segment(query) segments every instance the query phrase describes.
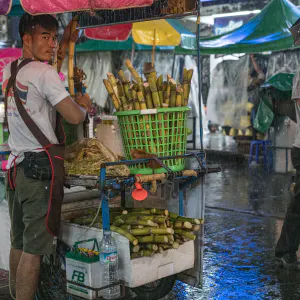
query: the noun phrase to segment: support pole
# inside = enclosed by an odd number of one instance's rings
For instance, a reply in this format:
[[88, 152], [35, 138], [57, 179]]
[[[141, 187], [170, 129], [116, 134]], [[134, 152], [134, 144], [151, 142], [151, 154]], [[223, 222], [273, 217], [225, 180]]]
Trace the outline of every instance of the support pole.
[[174, 78], [175, 67], [176, 53], [175, 49], [174, 48], [173, 58], [172, 71], [171, 75], [172, 73], [172, 78]]
[[203, 149], [203, 131], [202, 108], [201, 89], [201, 63], [200, 58], [201, 60], [200, 51], [200, 28], [201, 30], [200, 23], [200, 16], [201, 6], [201, 2], [202, 1], [198, 0], [198, 5], [197, 24], [197, 59], [198, 79], [198, 88], [199, 86], [198, 95], [199, 111], [200, 131], [200, 146], [202, 151]]
[[184, 195], [183, 190], [180, 189], [179, 192], [179, 215], [182, 216], [184, 215]]
[[[201, 27], [200, 26], [201, 6], [201, 2], [202, 1], [198, 0], [197, 26], [197, 57], [198, 79], [199, 90], [198, 93], [199, 112], [200, 130], [200, 141], [201, 151], [205, 150], [203, 149], [203, 128], [202, 111], [202, 107], [201, 86], [202, 88], [201, 79], [201, 63], [200, 58], [201, 60], [200, 51], [200, 31]], [[204, 252], [204, 226], [201, 226], [201, 231], [198, 236], [197, 240], [197, 244], [198, 248], [197, 255], [199, 259], [200, 268], [199, 269], [200, 272], [199, 277], [199, 282], [201, 287], [203, 284], [203, 272], [204, 258], [203, 260]], [[200, 179], [200, 201], [201, 205], [200, 210], [200, 218], [204, 219], [205, 213], [205, 194], [204, 187], [205, 181], [204, 177]], [[205, 161], [203, 161], [203, 162], [205, 166]]]
[[101, 166], [99, 180], [99, 184], [100, 196], [102, 200], [102, 213], [103, 231], [109, 231], [110, 229], [110, 221], [109, 206], [108, 199], [109, 193], [107, 196], [105, 193], [104, 189], [105, 185], [106, 171], [106, 166]]

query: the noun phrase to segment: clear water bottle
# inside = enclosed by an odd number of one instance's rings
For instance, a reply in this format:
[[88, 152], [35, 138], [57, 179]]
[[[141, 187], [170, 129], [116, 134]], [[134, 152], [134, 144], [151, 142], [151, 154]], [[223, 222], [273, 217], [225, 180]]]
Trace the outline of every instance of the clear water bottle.
[[[100, 259], [102, 278], [102, 282], [104, 286], [106, 285], [113, 284], [119, 281], [118, 255], [116, 243], [110, 231], [104, 231], [103, 238], [100, 244]], [[117, 285], [103, 290], [103, 299], [116, 299], [120, 297], [120, 285]]]

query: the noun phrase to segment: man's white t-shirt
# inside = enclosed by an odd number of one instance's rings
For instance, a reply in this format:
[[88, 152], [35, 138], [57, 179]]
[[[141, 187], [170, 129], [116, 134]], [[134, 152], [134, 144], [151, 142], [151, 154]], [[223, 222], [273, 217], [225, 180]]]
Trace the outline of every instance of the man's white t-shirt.
[[[57, 144], [58, 142], [55, 132], [56, 116], [56, 109], [53, 107], [69, 95], [59, 77], [56, 70], [51, 66], [37, 61], [33, 61], [22, 68], [19, 72], [16, 79], [16, 88], [22, 102], [31, 118], [48, 139], [50, 143]], [[12, 153], [9, 157], [7, 168], [10, 168], [15, 157], [17, 156], [16, 164], [20, 163], [24, 158], [24, 152], [39, 152], [41, 147], [40, 143], [36, 139], [23, 121], [17, 109], [13, 95], [12, 88], [8, 95], [7, 114], [9, 129], [10, 133], [8, 143]], [[5, 94], [7, 84], [10, 77], [10, 70], [11, 64], [6, 66], [3, 75], [3, 94]]]

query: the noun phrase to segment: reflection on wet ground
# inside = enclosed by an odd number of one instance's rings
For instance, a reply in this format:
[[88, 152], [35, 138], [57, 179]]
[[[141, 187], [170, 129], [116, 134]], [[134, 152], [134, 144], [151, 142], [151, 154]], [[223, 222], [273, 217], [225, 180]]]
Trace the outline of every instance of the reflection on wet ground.
[[279, 237], [286, 208], [289, 201], [289, 186], [292, 180], [292, 174], [268, 174], [259, 167], [249, 169], [244, 165], [233, 160], [228, 160], [224, 163], [216, 162], [224, 168], [221, 173], [208, 175], [206, 179], [206, 211], [204, 269], [204, 280], [202, 289], [192, 288], [180, 282], [177, 283], [172, 292], [166, 299], [270, 299], [300, 299], [300, 272], [286, 270], [276, 265], [276, 261], [274, 257], [274, 250], [276, 242]]

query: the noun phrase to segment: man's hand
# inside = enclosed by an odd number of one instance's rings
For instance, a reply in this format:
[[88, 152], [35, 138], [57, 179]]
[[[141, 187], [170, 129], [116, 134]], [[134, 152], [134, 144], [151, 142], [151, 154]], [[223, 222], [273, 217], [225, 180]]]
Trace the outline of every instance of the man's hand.
[[92, 102], [88, 94], [86, 92], [83, 96], [81, 93], [77, 93], [76, 95], [76, 99], [75, 100], [78, 105], [86, 109], [88, 113], [89, 112], [90, 112], [92, 106]]
[[66, 27], [64, 31], [64, 33], [61, 41], [61, 45], [65, 45], [67, 48], [69, 44], [69, 41], [76, 42], [78, 38], [79, 29], [78, 31], [78, 28], [75, 32], [71, 33], [72, 21], [70, 21], [68, 25]]

